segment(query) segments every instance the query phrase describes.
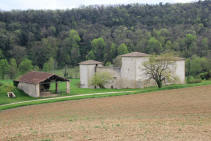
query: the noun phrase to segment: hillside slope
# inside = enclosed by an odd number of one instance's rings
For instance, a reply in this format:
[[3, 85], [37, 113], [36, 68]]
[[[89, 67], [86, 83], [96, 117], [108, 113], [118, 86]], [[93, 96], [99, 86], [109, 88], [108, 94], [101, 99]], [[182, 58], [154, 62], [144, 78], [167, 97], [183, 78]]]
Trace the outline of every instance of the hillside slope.
[[46, 11], [42, 10], [12, 11], [0, 11], [0, 51], [6, 59], [15, 58], [18, 65], [26, 57], [32, 60], [32, 64], [41, 68], [50, 58], [54, 58], [58, 63], [59, 68], [66, 65], [75, 66], [81, 61], [87, 59], [96, 59], [105, 63], [109, 62], [113, 63], [113, 60], [116, 56], [126, 52], [139, 51], [147, 53], [161, 53], [167, 50], [176, 51], [180, 56], [187, 57], [191, 57], [184, 51], [190, 47], [189, 54], [201, 56], [206, 56], [208, 51], [211, 47], [211, 1], [207, 0], [193, 3], [180, 4], [140, 5], [138, 4], [111, 6], [106, 7], [102, 6], [85, 7], [71, 10], [50, 10]]

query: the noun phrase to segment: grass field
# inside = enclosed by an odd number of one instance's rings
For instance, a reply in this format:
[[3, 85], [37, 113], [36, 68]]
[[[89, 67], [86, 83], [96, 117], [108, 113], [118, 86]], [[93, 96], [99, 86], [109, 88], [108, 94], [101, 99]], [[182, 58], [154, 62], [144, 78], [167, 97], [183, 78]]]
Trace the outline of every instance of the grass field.
[[54, 103], [43, 104], [17, 108], [3, 111], [0, 111], [0, 141], [30, 141], [72, 141], [86, 141], [90, 140], [95, 141], [158, 141], [207, 141], [211, 140], [211, 85], [207, 85], [205, 86], [187, 88], [161, 91], [132, 95], [127, 95], [116, 97], [112, 97], [88, 99], [73, 101], [69, 101]]
[[[70, 82], [71, 87], [71, 91], [69, 95], [65, 93], [66, 85], [64, 82], [59, 83], [59, 87], [60, 93], [58, 96], [65, 96], [81, 94], [97, 93], [102, 92], [121, 91], [126, 91], [130, 90], [132, 91], [136, 91], [136, 93], [140, 93], [154, 91], [168, 89], [172, 89], [190, 87], [195, 86], [206, 85], [211, 84], [211, 81], [204, 81], [200, 83], [190, 84], [176, 85], [172, 85], [166, 86], [160, 89], [159, 89], [156, 87], [152, 87], [141, 89], [94, 89], [82, 88], [78, 88], [79, 79], [71, 79], [71, 84]], [[19, 90], [13, 86], [13, 84], [12, 80], [1, 80], [0, 82], [1, 82], [5, 85], [1, 86], [0, 93], [0, 104], [5, 104], [22, 101], [25, 100], [29, 100], [40, 99], [42, 98], [34, 98], [30, 97], [20, 90]], [[17, 98], [12, 99], [7, 97], [6, 93], [8, 92], [6, 91], [14, 91], [17, 97]], [[51, 84], [51, 86], [50, 90], [53, 92], [55, 89], [55, 84]]]
[[[141, 89], [92, 89], [78, 88], [79, 79], [71, 79], [71, 84], [70, 82], [71, 88], [70, 94], [67, 94], [65, 93], [66, 85], [65, 83], [59, 83], [59, 90], [62, 92], [57, 96], [69, 96], [73, 95], [84, 94], [84, 96], [82, 97], [67, 98], [54, 100], [38, 101], [29, 103], [19, 104], [15, 104], [11, 106], [0, 107], [0, 110], [18, 107], [21, 106], [31, 105], [45, 103], [50, 103], [60, 101], [70, 100], [74, 100], [88, 98], [104, 97], [113, 96], [124, 95], [140, 93], [144, 93], [148, 92], [164, 90], [173, 89], [183, 88], [196, 86], [207, 85], [211, 84], [211, 81], [204, 81], [200, 83], [191, 84], [175, 85], [164, 86], [164, 87], [160, 89], [156, 87], [152, 87]], [[45, 99], [43, 98], [36, 98], [30, 97], [20, 90], [19, 90], [13, 86], [13, 82], [10, 80], [4, 80], [0, 81], [4, 85], [0, 86], [0, 105], [18, 102], [32, 100], [41, 99]], [[86, 94], [95, 93], [103, 93], [105, 92], [121, 92], [119, 93], [114, 94], [96, 95], [90, 96], [86, 96]], [[6, 94], [9, 91], [13, 91], [16, 95], [18, 97], [14, 98], [8, 98]], [[55, 84], [52, 84], [50, 89], [52, 90], [50, 91], [54, 91], [55, 87]], [[126, 93], [122, 93], [122, 91], [136, 91], [132, 93], [124, 92]]]
[[[5, 104], [16, 102], [18, 102], [27, 100], [44, 99], [42, 98], [36, 98], [30, 97], [23, 92], [24, 91], [19, 90], [15, 87], [13, 85], [13, 81], [11, 80], [1, 80], [0, 82], [4, 84], [1, 86], [0, 87], [0, 105]], [[65, 96], [81, 94], [88, 94], [92, 93], [107, 92], [119, 91], [128, 90], [126, 89], [94, 89], [78, 88], [79, 79], [71, 79], [70, 87], [71, 89], [70, 94], [67, 94], [65, 93], [66, 89], [66, 83], [64, 82], [60, 82], [59, 85], [59, 92], [58, 96]], [[17, 97], [15, 98], [8, 98], [7, 96], [7, 92], [9, 91], [13, 91]], [[55, 85], [56, 84], [52, 83], [50, 89], [52, 92], [52, 94], [55, 90]], [[131, 90], [133, 90], [132, 88]]]

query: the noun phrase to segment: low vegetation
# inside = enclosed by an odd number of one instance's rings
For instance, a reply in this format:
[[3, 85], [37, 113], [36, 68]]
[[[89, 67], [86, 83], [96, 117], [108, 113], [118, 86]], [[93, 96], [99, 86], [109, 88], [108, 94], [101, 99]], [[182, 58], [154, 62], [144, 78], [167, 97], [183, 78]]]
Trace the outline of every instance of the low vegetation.
[[[31, 97], [30, 97], [22, 91], [18, 89], [14, 86], [13, 85], [11, 80], [3, 80], [5, 81], [0, 81], [0, 105], [5, 104], [17, 102], [22, 101], [31, 100], [36, 99]], [[8, 92], [14, 92], [16, 96], [16, 98], [8, 98], [7, 93]]]
[[[61, 93], [59, 96], [66, 96], [75, 95], [77, 96], [75, 97], [69, 97], [57, 99], [50, 99], [43, 101], [39, 101], [39, 100], [39, 99], [43, 99], [45, 98], [34, 98], [30, 97], [23, 92], [12, 86], [12, 81], [10, 80], [5, 81], [1, 81], [0, 92], [0, 110], [2, 110], [23, 106], [32, 105], [46, 103], [50, 103], [54, 102], [72, 100], [76, 100], [88, 98], [94, 98], [103, 97], [116, 96], [133, 94], [137, 94], [149, 92], [164, 90], [176, 89], [190, 87], [205, 85], [211, 85], [211, 81], [203, 81], [199, 83], [185, 84], [177, 84], [173, 85], [165, 86], [161, 88], [154, 87], [150, 87], [141, 89], [98, 89], [78, 88], [77, 85], [78, 81], [79, 83], [79, 79], [72, 79], [71, 82], [71, 90], [70, 94]], [[15, 98], [8, 98], [6, 94], [7, 90], [14, 91], [17, 97]], [[31, 102], [8, 105], [3, 106], [3, 104], [15, 103], [16, 102], [27, 101], [30, 100], [38, 100], [38, 101], [31, 101]], [[65, 88], [65, 83], [61, 83], [60, 82], [59, 87], [61, 90]], [[95, 95], [87, 95], [85, 94], [90, 94], [93, 93], [105, 93], [105, 94]], [[107, 93], [106, 92], [116, 92], [118, 93], [110, 94], [106, 94]], [[49, 89], [54, 90], [54, 85]], [[83, 94], [85, 95], [83, 96], [78, 96], [76, 95]], [[122, 92], [124, 91], [132, 91], [130, 92]]]
[[90, 85], [91, 85], [95, 87], [95, 88], [99, 87], [100, 88], [105, 88], [105, 86], [108, 82], [112, 80], [113, 77], [112, 76], [109, 72], [97, 72], [92, 78], [90, 82], [89, 81]]

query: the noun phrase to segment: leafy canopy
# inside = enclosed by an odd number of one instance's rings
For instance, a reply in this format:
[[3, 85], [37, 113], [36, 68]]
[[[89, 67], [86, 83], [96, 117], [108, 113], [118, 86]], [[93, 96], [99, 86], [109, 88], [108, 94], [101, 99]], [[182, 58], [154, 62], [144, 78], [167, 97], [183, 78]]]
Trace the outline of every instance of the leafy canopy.
[[174, 62], [175, 60], [174, 56], [168, 53], [158, 56], [152, 55], [149, 59], [149, 60], [143, 63], [144, 68], [143, 69], [148, 80], [154, 80], [157, 84], [158, 87], [161, 88], [163, 84], [164, 81], [171, 81], [176, 79], [175, 76], [174, 68], [171, 68], [174, 66]]

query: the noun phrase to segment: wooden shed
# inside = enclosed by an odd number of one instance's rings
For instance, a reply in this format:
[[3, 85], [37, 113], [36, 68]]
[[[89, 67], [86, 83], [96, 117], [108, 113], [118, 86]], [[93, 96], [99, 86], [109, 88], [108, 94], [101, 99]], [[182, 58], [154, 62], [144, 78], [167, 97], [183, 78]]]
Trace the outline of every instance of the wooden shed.
[[47, 92], [49, 95], [50, 93], [49, 89], [50, 87], [50, 83], [55, 82], [55, 93], [58, 93], [58, 82], [62, 82], [60, 81], [66, 82], [66, 93], [70, 93], [70, 84], [69, 80], [54, 74], [49, 73], [45, 72], [39, 72], [31, 71], [33, 72], [29, 72], [23, 75], [17, 80], [13, 81], [15, 82], [17, 87], [22, 90], [30, 96], [34, 97], [38, 97], [45, 96]]

